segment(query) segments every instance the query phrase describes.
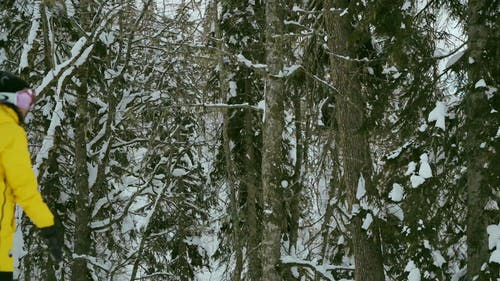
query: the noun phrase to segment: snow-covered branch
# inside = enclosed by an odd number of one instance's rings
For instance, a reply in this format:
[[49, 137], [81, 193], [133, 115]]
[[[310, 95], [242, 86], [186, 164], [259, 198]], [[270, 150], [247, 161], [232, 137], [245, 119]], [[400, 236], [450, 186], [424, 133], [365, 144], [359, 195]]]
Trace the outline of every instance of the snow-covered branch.
[[354, 270], [354, 266], [346, 266], [324, 265], [319, 265], [312, 261], [304, 260], [296, 257], [290, 256], [281, 256], [281, 262], [286, 265], [293, 266], [303, 266], [311, 269], [318, 273], [323, 277], [331, 281], [336, 281], [332, 274], [328, 271], [342, 270], [346, 270], [350, 271]]

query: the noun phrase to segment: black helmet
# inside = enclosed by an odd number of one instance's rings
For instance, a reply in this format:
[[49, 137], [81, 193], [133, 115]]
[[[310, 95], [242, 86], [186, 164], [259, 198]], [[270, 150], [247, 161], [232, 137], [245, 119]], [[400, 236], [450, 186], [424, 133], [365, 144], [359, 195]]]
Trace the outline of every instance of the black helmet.
[[24, 114], [19, 110], [29, 110], [35, 102], [36, 99], [34, 90], [29, 88], [29, 84], [25, 81], [19, 77], [13, 74], [8, 72], [0, 71], [0, 103], [12, 108], [17, 113], [21, 125], [24, 121]]
[[28, 83], [19, 77], [13, 74], [8, 72], [0, 71], [0, 92], [11, 92], [15, 93], [16, 92], [30, 87]]

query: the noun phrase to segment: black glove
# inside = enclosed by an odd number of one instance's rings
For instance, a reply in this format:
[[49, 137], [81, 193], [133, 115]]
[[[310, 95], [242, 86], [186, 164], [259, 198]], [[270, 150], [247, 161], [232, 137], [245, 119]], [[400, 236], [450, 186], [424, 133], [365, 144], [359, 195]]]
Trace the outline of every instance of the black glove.
[[64, 244], [63, 231], [60, 225], [57, 221], [53, 226], [42, 228], [40, 230], [40, 234], [47, 245], [51, 255], [54, 261], [58, 264], [62, 259], [62, 249]]

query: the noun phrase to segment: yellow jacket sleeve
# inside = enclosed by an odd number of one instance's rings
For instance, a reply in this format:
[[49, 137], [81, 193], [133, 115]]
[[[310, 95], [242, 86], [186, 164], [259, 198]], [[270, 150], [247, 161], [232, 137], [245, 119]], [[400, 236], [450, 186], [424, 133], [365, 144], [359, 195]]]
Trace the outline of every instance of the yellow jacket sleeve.
[[17, 125], [9, 124], [7, 130], [7, 135], [10, 140], [2, 153], [0, 160], [5, 171], [6, 184], [12, 191], [15, 203], [21, 206], [24, 211], [35, 225], [39, 228], [47, 227], [54, 225], [54, 219], [53, 215], [43, 200], [38, 189], [38, 184], [36, 178], [32, 169], [26, 134], [23, 128]]

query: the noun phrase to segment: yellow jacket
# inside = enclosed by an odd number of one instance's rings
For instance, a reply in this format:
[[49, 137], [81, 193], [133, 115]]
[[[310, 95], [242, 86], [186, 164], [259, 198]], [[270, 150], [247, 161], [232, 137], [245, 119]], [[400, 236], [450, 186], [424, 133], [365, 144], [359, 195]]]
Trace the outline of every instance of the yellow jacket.
[[19, 125], [18, 117], [14, 110], [0, 103], [0, 271], [11, 272], [14, 270], [12, 254], [13, 242], [15, 230], [15, 221], [14, 212], [16, 204], [20, 205], [24, 211], [32, 221], [38, 228], [46, 227], [54, 225], [54, 219], [53, 215], [43, 200], [38, 190], [38, 186], [36, 178], [32, 169], [26, 134], [22, 126]]

